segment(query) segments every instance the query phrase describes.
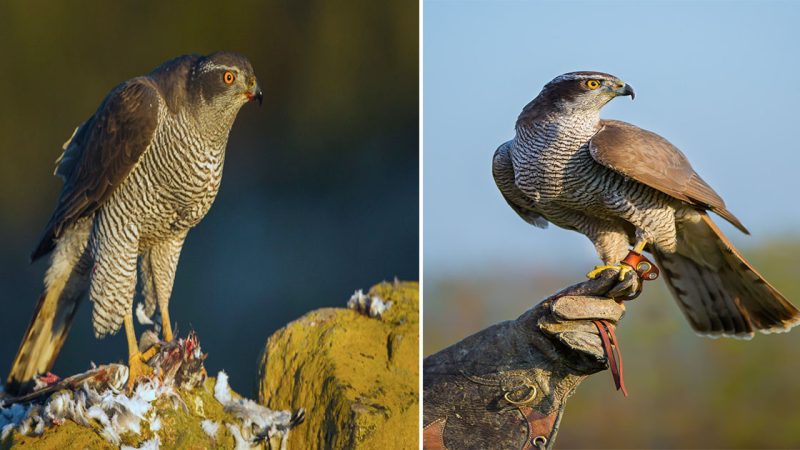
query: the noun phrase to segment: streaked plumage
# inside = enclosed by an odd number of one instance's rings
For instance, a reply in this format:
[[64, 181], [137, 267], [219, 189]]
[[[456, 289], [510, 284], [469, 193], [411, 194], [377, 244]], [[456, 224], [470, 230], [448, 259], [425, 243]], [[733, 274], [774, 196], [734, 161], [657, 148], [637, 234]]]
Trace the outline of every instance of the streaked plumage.
[[248, 101], [262, 96], [248, 59], [234, 53], [220, 52], [207, 56], [182, 56], [162, 64], [148, 75], [131, 79], [113, 89], [90, 118], [78, 127], [64, 146], [64, 152], [57, 162], [56, 174], [65, 181], [58, 203], [32, 259], [54, 252], [45, 280], [45, 290], [13, 365], [8, 381], [13, 388], [24, 387], [34, 375], [49, 370], [65, 338], [78, 303], [87, 291], [93, 304], [93, 326], [97, 338], [117, 332], [124, 321], [131, 317], [137, 265], [141, 268], [147, 315], [152, 315], [157, 304], [165, 317], [181, 247], [188, 231], [204, 217], [214, 200], [220, 184], [228, 134], [240, 107]]
[[676, 299], [694, 329], [703, 335], [751, 337], [755, 330], [766, 332], [786, 331], [800, 322], [800, 312], [758, 274], [711, 221], [706, 211], [715, 212], [745, 233], [747, 228], [726, 208], [722, 199], [692, 168], [685, 156], [664, 138], [624, 122], [599, 119], [600, 108], [618, 95], [633, 95], [633, 90], [614, 76], [598, 72], [576, 72], [563, 75], [548, 83], [537, 97], [524, 108], [517, 121], [515, 139], [499, 146], [493, 158], [493, 174], [497, 185], [509, 205], [527, 222], [542, 228], [551, 222], [560, 227], [577, 231], [590, 238], [604, 264], [617, 264], [627, 255], [630, 245], [639, 238], [647, 242], [647, 250], [654, 254]]

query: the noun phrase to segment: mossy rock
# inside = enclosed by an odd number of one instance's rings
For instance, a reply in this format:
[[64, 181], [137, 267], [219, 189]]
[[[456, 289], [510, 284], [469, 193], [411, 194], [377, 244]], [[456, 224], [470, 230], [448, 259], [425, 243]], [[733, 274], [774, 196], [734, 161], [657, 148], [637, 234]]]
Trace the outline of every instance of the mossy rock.
[[418, 283], [412, 282], [379, 283], [368, 293], [394, 303], [381, 319], [372, 318], [347, 308], [326, 308], [313, 311], [290, 323], [272, 335], [267, 342], [260, 369], [259, 400], [271, 409], [306, 409], [306, 421], [289, 434], [288, 449], [334, 448], [363, 449], [418, 449], [419, 312]]

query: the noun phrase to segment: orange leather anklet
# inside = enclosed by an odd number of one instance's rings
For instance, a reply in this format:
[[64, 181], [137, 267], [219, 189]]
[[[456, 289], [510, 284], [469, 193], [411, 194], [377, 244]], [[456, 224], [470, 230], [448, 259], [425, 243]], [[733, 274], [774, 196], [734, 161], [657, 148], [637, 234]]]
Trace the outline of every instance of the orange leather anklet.
[[625, 258], [621, 262], [622, 264], [626, 264], [634, 269], [639, 277], [643, 280], [650, 281], [657, 279], [659, 276], [660, 272], [656, 265], [647, 259], [644, 255], [634, 252], [632, 249]]

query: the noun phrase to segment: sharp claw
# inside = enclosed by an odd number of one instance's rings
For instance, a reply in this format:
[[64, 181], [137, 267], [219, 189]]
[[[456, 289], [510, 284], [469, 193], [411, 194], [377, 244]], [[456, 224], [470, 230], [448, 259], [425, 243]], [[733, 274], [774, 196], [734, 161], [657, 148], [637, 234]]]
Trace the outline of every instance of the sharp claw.
[[637, 273], [632, 269], [625, 271], [625, 275], [619, 281], [608, 293], [607, 295], [612, 298], [621, 298], [624, 300], [631, 300], [636, 298], [641, 290], [641, 285]]
[[591, 279], [595, 279], [604, 271], [610, 269], [615, 270], [619, 272], [618, 277], [618, 281], [624, 281], [628, 272], [635, 270], [628, 265], [622, 264], [613, 266], [611, 265], [601, 265], [597, 266], [591, 271], [587, 274], [587, 278]]
[[137, 380], [141, 377], [152, 374], [152, 370], [144, 358], [153, 348], [144, 353], [146, 354], [136, 353], [129, 358], [129, 376], [127, 384], [129, 392], [132, 392]]
[[625, 264], [621, 264], [619, 267], [619, 281], [625, 281], [626, 276], [628, 272], [633, 271], [633, 268]]
[[620, 266], [602, 265], [598, 265], [600, 266], [595, 266], [595, 268], [587, 274], [587, 278], [591, 279], [595, 279], [596, 278], [604, 271], [610, 269], [616, 270], [620, 270]]

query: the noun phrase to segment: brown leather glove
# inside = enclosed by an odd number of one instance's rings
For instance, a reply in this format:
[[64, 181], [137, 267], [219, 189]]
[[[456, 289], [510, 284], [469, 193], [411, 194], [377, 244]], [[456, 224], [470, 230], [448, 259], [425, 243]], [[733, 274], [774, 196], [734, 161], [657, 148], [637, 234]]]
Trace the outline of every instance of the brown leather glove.
[[[595, 279], [572, 286], [546, 299], [516, 319], [491, 326], [425, 359], [424, 364], [424, 448], [429, 449], [522, 449], [551, 448], [566, 401], [585, 377], [608, 367], [608, 362], [595, 320], [604, 320], [612, 328], [624, 313], [624, 306], [603, 295], [618, 290], [619, 283], [616, 271], [608, 270]], [[623, 283], [628, 285], [639, 281], [627, 279]]]
[[[625, 308], [624, 304], [609, 298], [589, 295], [565, 295], [541, 303], [536, 307], [544, 310], [538, 319], [538, 326], [541, 331], [551, 338], [568, 347], [570, 351], [575, 352], [573, 356], [564, 360], [574, 362], [573, 368], [577, 374], [591, 374], [609, 367], [605, 344], [602, 339], [598, 321], [605, 321], [606, 329], [612, 329], [624, 314]], [[578, 362], [573, 361], [577, 358]]]

